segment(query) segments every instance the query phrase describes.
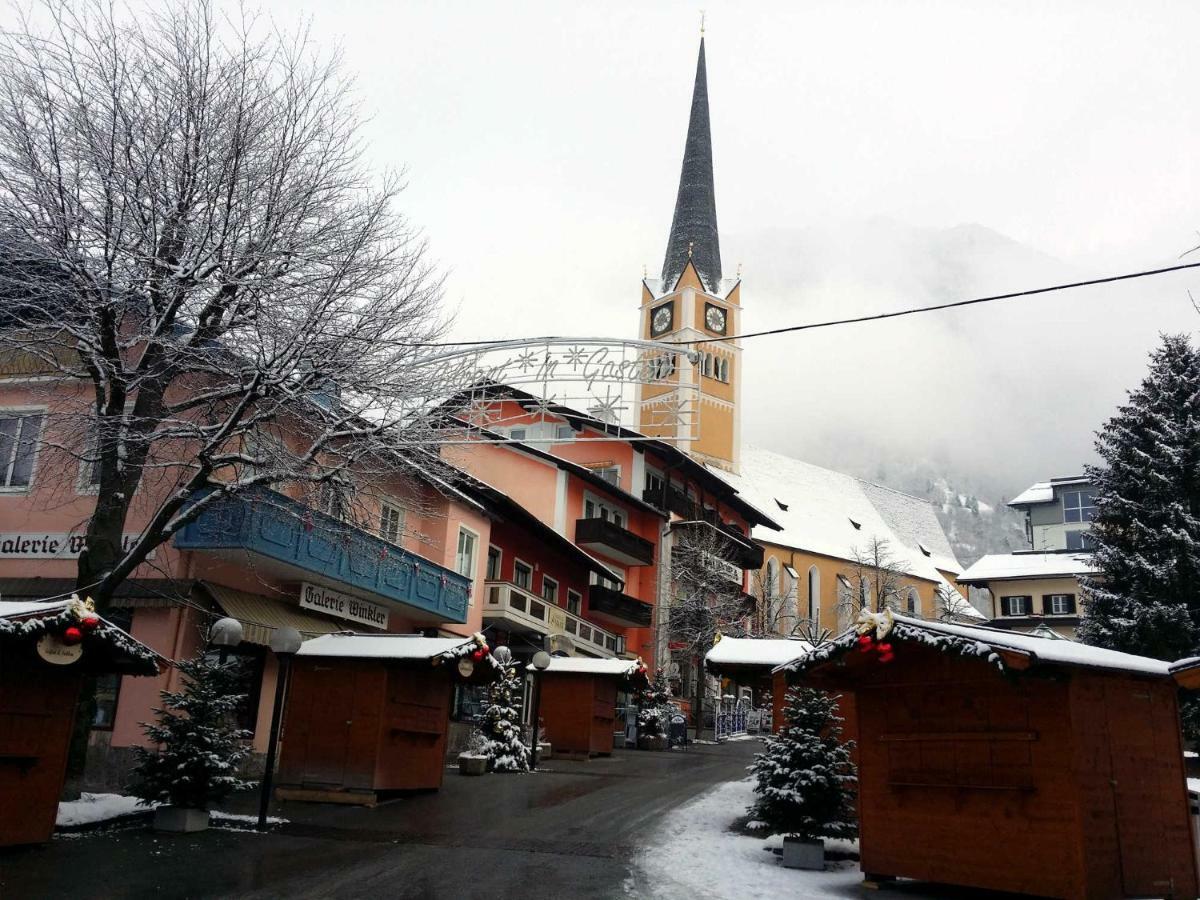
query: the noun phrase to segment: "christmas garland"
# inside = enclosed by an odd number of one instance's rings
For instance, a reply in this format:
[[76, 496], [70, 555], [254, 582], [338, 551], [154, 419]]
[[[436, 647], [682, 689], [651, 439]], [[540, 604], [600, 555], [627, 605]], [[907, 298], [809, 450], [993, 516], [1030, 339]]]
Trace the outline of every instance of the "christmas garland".
[[438, 665], [444, 662], [452, 662], [468, 656], [472, 661], [477, 664], [487, 661], [493, 672], [499, 672], [504, 668], [493, 655], [482, 632], [476, 632], [469, 640], [434, 657], [434, 664]]
[[47, 634], [55, 635], [64, 643], [70, 645], [82, 644], [85, 648], [89, 645], [103, 644], [135, 662], [137, 674], [156, 675], [159, 671], [160, 655], [119, 628], [96, 614], [91, 600], [82, 601], [74, 596], [54, 615], [33, 615], [20, 618], [0, 618], [0, 640], [12, 641], [23, 640], [36, 640]]

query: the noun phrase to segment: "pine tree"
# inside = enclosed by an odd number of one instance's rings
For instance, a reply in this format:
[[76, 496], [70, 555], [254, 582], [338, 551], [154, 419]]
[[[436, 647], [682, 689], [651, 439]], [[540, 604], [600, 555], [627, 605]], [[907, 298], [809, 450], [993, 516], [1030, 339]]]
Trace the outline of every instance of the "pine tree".
[[1149, 375], [1097, 435], [1096, 448], [1105, 465], [1088, 467], [1087, 474], [1096, 488], [1093, 560], [1100, 574], [1083, 580], [1084, 614], [1078, 632], [1079, 639], [1090, 644], [1171, 661], [1195, 653], [1200, 643], [1200, 594], [1196, 590], [1200, 568], [1200, 356], [1185, 335], [1164, 336], [1160, 347], [1152, 354]]
[[857, 779], [851, 757], [852, 742], [841, 741], [841, 719], [837, 714], [836, 698], [818, 690], [807, 688], [791, 688], [786, 697], [785, 724], [778, 734], [767, 738], [765, 751], [756, 755], [751, 771], [756, 779], [755, 792], [758, 796], [749, 811], [754, 818], [764, 822], [775, 831], [793, 835], [807, 841], [823, 838], [853, 837], [858, 832], [853, 802]]
[[520, 691], [520, 681], [515, 666], [502, 670], [501, 676], [489, 686], [486, 706], [480, 727], [484, 740], [484, 752], [488, 757], [490, 770], [498, 772], [524, 772], [529, 770], [529, 749], [522, 741], [520, 723], [520, 712], [515, 700]]
[[161, 803], [187, 808], [206, 809], [233, 791], [250, 787], [254, 784], [238, 777], [238, 766], [250, 752], [252, 732], [234, 726], [232, 717], [247, 695], [238, 693], [237, 662], [219, 663], [201, 656], [175, 664], [185, 678], [182, 691], [160, 691], [163, 707], [154, 709], [157, 724], [142, 723], [143, 731], [156, 747], [135, 749], [137, 760], [131, 792], [146, 804]]
[[638, 700], [639, 711], [638, 716], [638, 735], [644, 737], [654, 737], [662, 735], [662, 718], [669, 711], [672, 695], [666, 674], [660, 669], [650, 684], [641, 690]]

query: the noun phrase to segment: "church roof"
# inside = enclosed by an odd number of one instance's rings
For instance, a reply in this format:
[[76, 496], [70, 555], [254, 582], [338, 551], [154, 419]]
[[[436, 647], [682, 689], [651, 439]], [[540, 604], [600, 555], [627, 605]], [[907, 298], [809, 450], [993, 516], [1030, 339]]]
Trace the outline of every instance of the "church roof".
[[690, 116], [676, 204], [662, 272], [662, 282], [665, 290], [671, 290], [686, 266], [689, 255], [707, 291], [711, 293], [719, 289], [722, 276], [715, 199], [704, 42], [701, 37]]

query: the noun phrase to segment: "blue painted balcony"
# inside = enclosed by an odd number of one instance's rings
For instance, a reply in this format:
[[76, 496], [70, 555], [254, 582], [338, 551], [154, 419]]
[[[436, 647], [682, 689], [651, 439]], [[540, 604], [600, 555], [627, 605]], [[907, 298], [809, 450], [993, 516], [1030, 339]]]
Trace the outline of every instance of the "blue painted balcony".
[[416, 555], [359, 528], [316, 511], [281, 494], [265, 489], [219, 500], [175, 535], [174, 544], [180, 550], [213, 551], [228, 557], [231, 551], [253, 554], [257, 560], [273, 560], [272, 575], [300, 580], [310, 577], [347, 591], [405, 606], [397, 612], [422, 623], [466, 623], [471, 581], [453, 571]]

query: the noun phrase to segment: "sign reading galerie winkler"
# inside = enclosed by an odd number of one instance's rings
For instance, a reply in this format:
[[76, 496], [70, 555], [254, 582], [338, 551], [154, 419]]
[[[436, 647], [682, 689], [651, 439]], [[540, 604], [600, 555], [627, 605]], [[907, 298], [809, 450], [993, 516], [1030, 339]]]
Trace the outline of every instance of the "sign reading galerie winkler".
[[337, 591], [319, 585], [303, 582], [300, 589], [299, 606], [337, 617], [383, 629], [387, 627], [389, 619], [389, 611], [383, 606]]

